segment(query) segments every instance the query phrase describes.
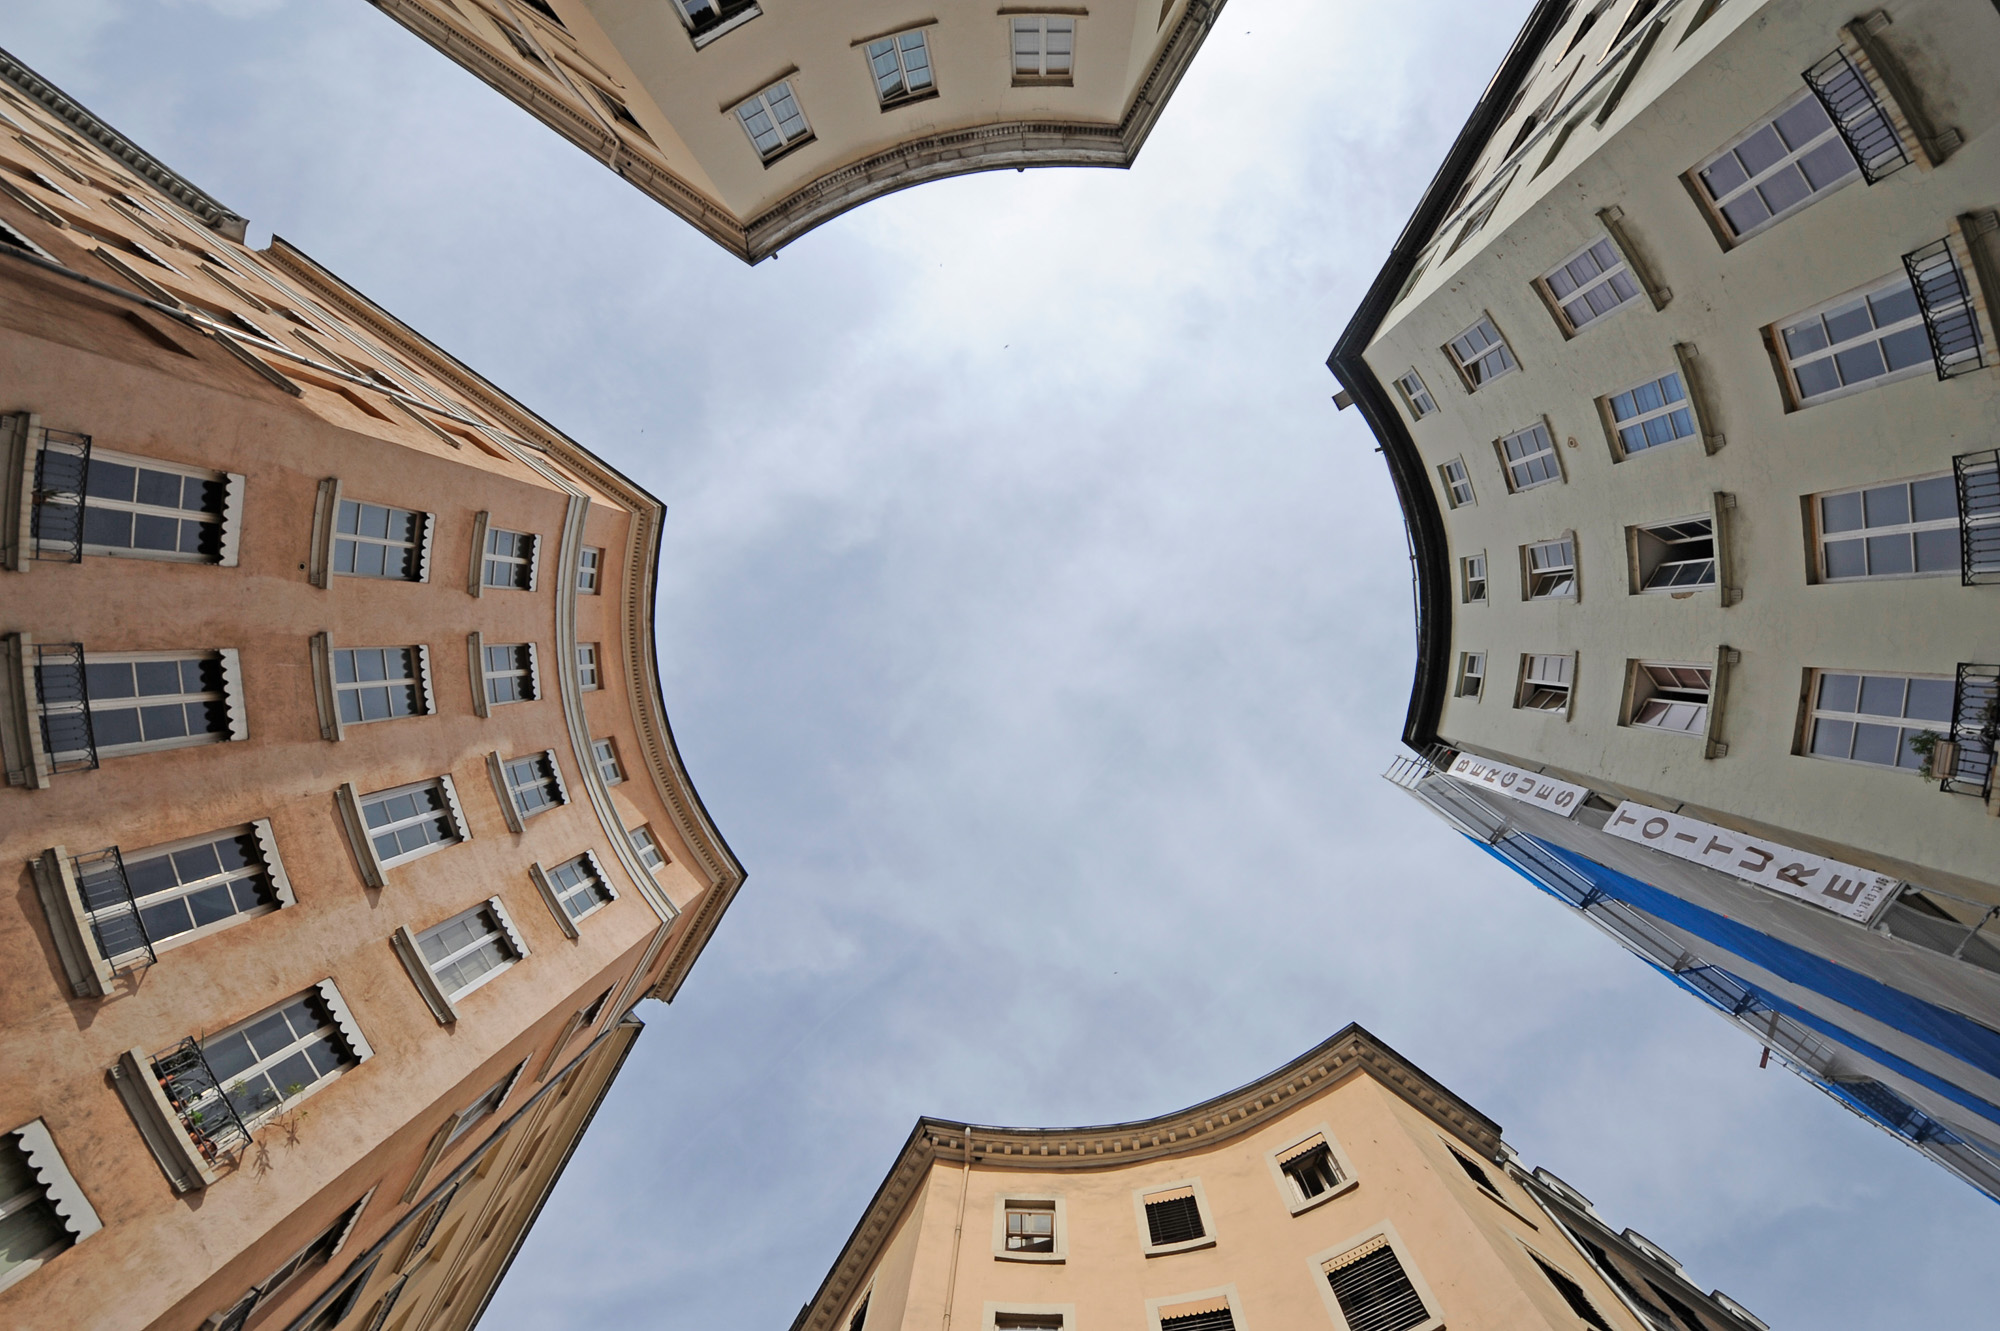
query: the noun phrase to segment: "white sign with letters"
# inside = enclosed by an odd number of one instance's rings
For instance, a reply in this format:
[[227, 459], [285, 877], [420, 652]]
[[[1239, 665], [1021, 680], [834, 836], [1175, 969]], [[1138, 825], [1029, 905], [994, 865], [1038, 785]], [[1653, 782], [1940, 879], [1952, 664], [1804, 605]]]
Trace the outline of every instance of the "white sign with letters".
[[1610, 835], [1642, 844], [1824, 908], [1865, 924], [1901, 885], [1898, 879], [1654, 807], [1625, 801], [1612, 814], [1603, 829]]
[[1459, 753], [1449, 769], [1449, 775], [1473, 785], [1493, 789], [1514, 799], [1568, 817], [1581, 807], [1588, 794], [1587, 789], [1536, 773], [1465, 753]]

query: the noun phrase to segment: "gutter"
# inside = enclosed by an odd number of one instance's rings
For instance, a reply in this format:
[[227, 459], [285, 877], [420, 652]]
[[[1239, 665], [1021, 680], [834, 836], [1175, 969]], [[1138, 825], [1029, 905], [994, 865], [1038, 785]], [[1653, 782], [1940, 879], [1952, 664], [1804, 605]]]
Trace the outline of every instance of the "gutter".
[[1380, 443], [1404, 518], [1417, 586], [1417, 661], [1402, 737], [1407, 747], [1420, 753], [1438, 741], [1438, 725], [1450, 675], [1453, 575], [1441, 511], [1423, 459], [1402, 415], [1363, 356], [1428, 242], [1448, 213], [1454, 197], [1503, 120], [1516, 91], [1525, 84], [1567, 12], [1565, 0], [1540, 0], [1469, 118], [1380, 271], [1328, 357], [1327, 364]]

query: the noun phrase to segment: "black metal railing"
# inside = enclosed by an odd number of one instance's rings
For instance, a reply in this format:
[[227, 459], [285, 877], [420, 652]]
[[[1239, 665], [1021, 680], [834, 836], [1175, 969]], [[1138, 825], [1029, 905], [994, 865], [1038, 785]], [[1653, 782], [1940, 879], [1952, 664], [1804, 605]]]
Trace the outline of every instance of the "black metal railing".
[[57, 773], [95, 770], [99, 765], [89, 704], [83, 644], [36, 644], [35, 682], [44, 745], [52, 770]]
[[250, 1141], [250, 1132], [207, 1062], [198, 1040], [191, 1036], [153, 1060], [153, 1070], [169, 1102], [187, 1134], [204, 1159], [212, 1163], [241, 1151]]
[[1862, 73], [1844, 50], [1838, 48], [1803, 73], [1805, 81], [1827, 111], [1838, 132], [1855, 157], [1867, 182], [1873, 184], [1910, 163], [1910, 158], [1890, 118]]
[[1969, 586], [2000, 581], [2000, 448], [1958, 455], [1953, 460], [1961, 538], [1963, 584]]
[[1947, 238], [1943, 238], [1903, 256], [1902, 262], [1911, 281], [1921, 309], [1938, 376], [1941, 381], [1986, 365], [1977, 315], [1964, 273], [1952, 252]]
[[101, 955], [112, 965], [113, 974], [153, 965], [158, 959], [116, 846], [72, 858], [80, 895]]
[[1933, 771], [1943, 791], [1986, 798], [1993, 789], [1996, 741], [2000, 739], [2000, 665], [1961, 663], [1957, 668], [1950, 732], [1935, 742], [1932, 754]]
[[36, 457], [30, 530], [35, 559], [76, 563], [82, 560], [83, 526], [91, 448], [90, 436], [44, 429]]

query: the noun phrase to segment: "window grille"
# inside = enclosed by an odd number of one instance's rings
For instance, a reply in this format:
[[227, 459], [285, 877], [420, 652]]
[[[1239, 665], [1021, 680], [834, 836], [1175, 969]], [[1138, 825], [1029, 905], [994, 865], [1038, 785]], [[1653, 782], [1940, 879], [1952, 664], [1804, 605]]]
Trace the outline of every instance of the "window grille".
[[1512, 490], [1517, 493], [1563, 479], [1554, 441], [1545, 423], [1538, 422], [1527, 429], [1505, 437], [1499, 441], [1502, 458]]
[[1799, 210], [1857, 174], [1855, 158], [1818, 97], [1804, 89], [1795, 98], [1724, 151], [1695, 169], [1694, 176], [1728, 234], [1738, 239], [1746, 238]]
[[1518, 363], [1490, 317], [1482, 317], [1478, 322], [1450, 342], [1446, 348], [1469, 388], [1475, 390], [1494, 379], [1519, 368]]
[[1407, 1331], [1429, 1320], [1430, 1315], [1385, 1235], [1377, 1237], [1325, 1264], [1324, 1270], [1349, 1331]]
[[82, 560], [87, 492], [89, 487], [92, 442], [90, 436], [43, 429], [35, 462], [31, 534], [35, 559], [75, 563]]
[[1541, 278], [1572, 333], [1640, 297], [1640, 287], [1629, 268], [1608, 239], [1598, 239], [1566, 260]]
[[1715, 584], [1717, 580], [1717, 561], [1712, 518], [1701, 518], [1636, 528], [1641, 591], [1677, 592]]
[[1192, 1191], [1188, 1190], [1179, 1195], [1144, 1202], [1151, 1244], [1156, 1247], [1188, 1242], [1205, 1237], [1205, 1229], [1200, 1215], [1198, 1202]]
[[1814, 757], [1920, 771], [1928, 765], [1921, 736], [1950, 727], [1954, 711], [1954, 680], [1948, 678], [1821, 672], [1814, 677], [1808, 751]]
[[1986, 366], [1977, 314], [1966, 279], [1945, 237], [1903, 256], [1903, 263], [1920, 308], [1938, 377], [1941, 381]]
[[1844, 50], [1837, 48], [1803, 73], [1806, 83], [1823, 106], [1870, 185], [1909, 164], [1911, 159], [1886, 111], [1862, 73]]
[[246, 913], [277, 905], [278, 895], [254, 829], [242, 828], [156, 849], [142, 849], [128, 856], [115, 846], [73, 860], [82, 905], [101, 955], [117, 969], [156, 962], [156, 946]]
[[1575, 1280], [1536, 1255], [1535, 1261], [1575, 1314], [1587, 1325], [1597, 1331], [1613, 1331], [1590, 1301], [1585, 1291]]
[[2000, 449], [1963, 454], [1954, 458], [1954, 476], [1960, 532], [1962, 583], [1968, 586], [2000, 581]]
[[83, 646], [79, 643], [36, 645], [35, 683], [45, 752], [55, 774], [96, 769], [99, 765]]
[[99, 953], [110, 963], [114, 974], [156, 964], [157, 956], [118, 847], [113, 847], [72, 858], [72, 862], [82, 903]]
[[935, 86], [925, 32], [920, 29], [877, 40], [868, 44], [867, 54], [881, 104], [886, 106], [933, 90]]
[[1620, 452], [1627, 456], [1655, 447], [1694, 437], [1696, 433], [1691, 407], [1680, 374], [1671, 373], [1608, 397], [1605, 402], [1611, 416]]
[[768, 163], [792, 147], [810, 140], [813, 133], [787, 80], [781, 81], [743, 101], [735, 109], [736, 115], [760, 156]]

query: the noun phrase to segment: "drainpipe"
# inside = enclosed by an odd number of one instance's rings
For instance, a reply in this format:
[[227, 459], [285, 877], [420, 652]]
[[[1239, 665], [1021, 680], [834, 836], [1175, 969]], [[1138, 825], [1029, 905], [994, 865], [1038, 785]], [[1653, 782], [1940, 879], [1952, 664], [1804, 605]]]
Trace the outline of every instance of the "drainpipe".
[[963, 1230], [969, 1187], [969, 1174], [972, 1154], [969, 1129], [962, 1137], [963, 1159], [961, 1178], [961, 1190], [954, 1233], [951, 1265], [948, 1271], [942, 1326], [942, 1331], [950, 1331], [955, 1293], [956, 1276], [959, 1264]]

